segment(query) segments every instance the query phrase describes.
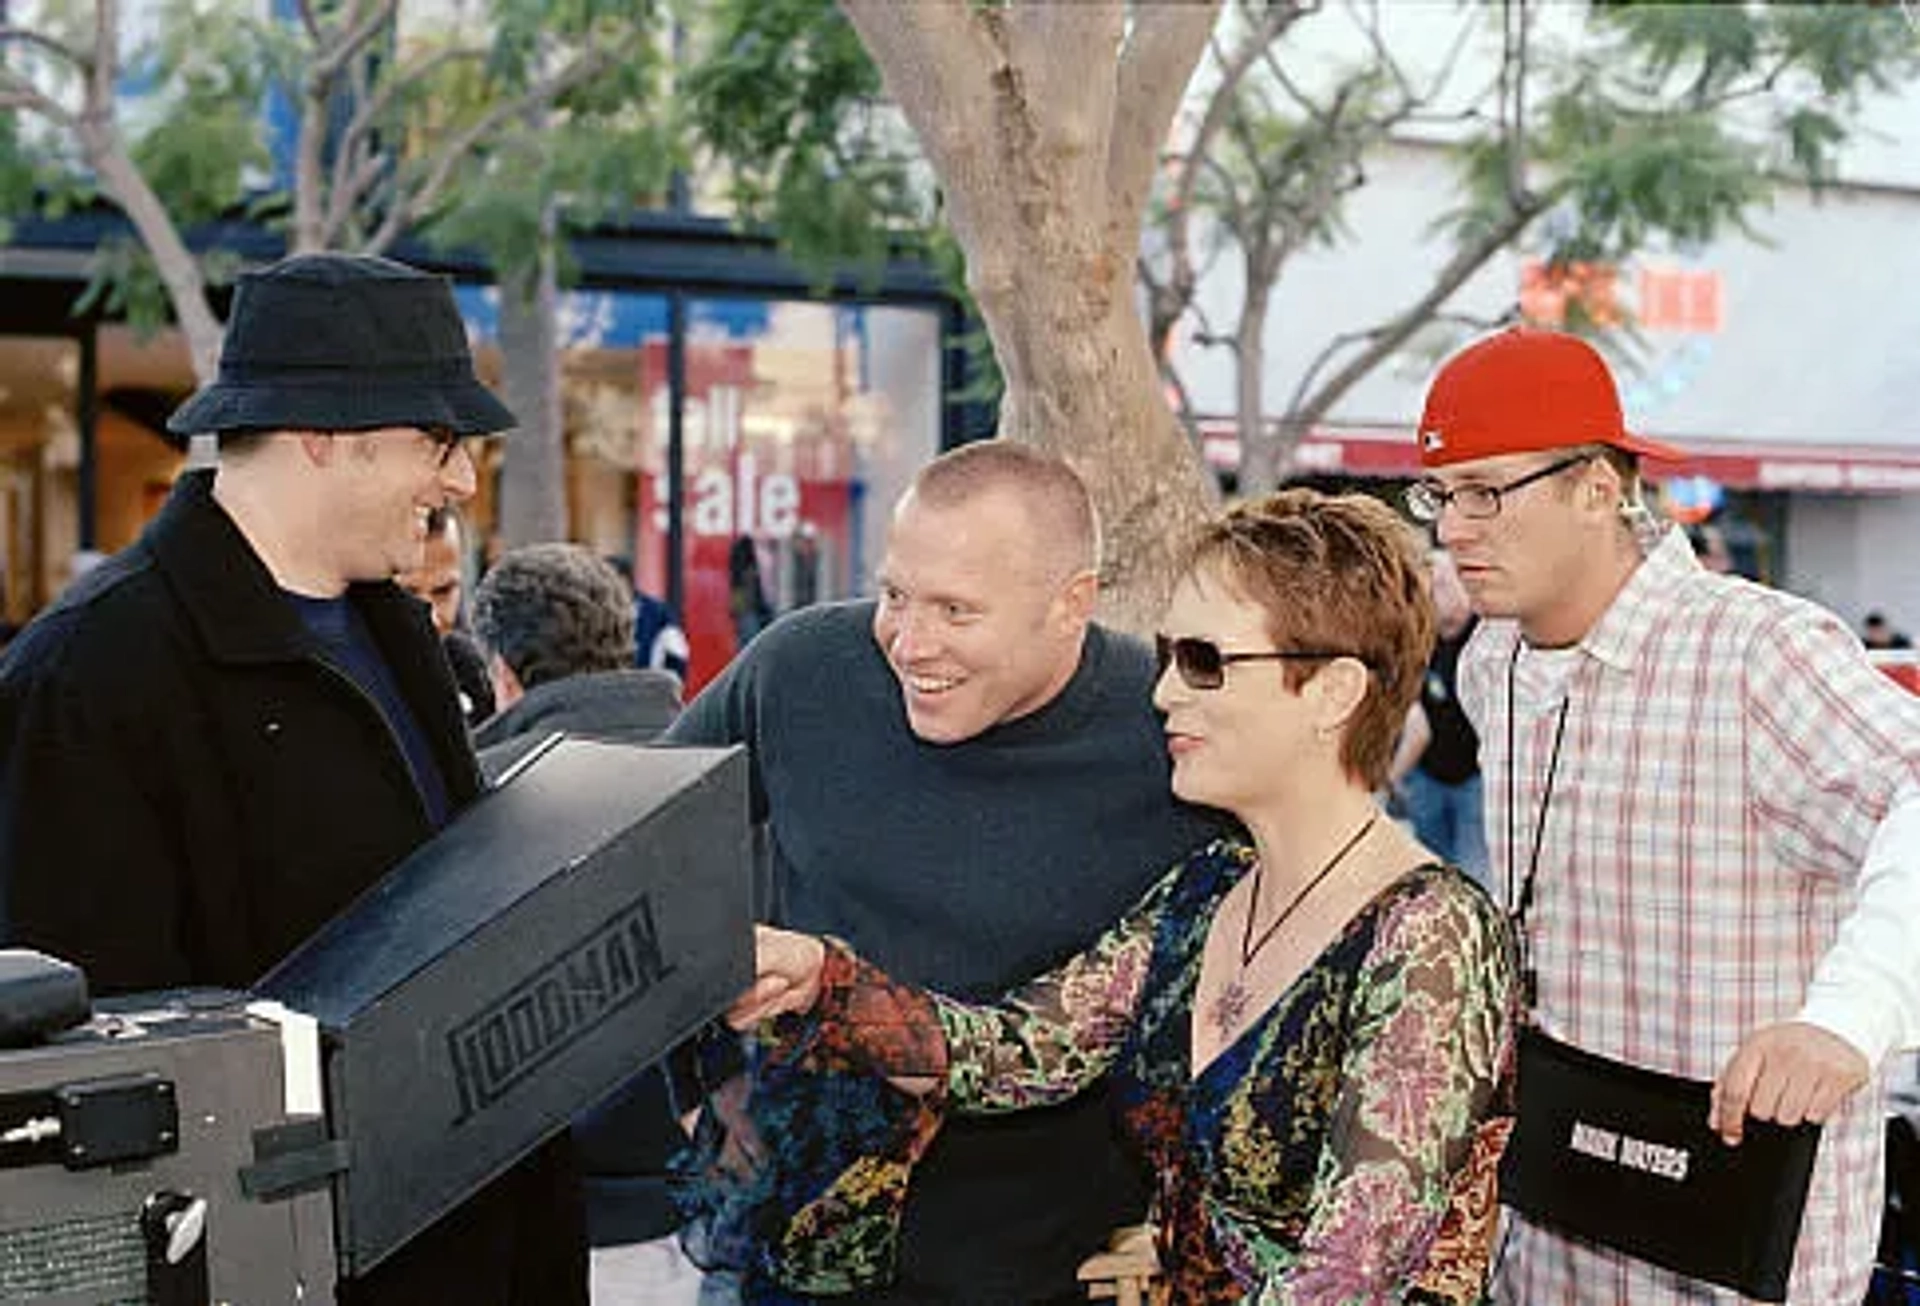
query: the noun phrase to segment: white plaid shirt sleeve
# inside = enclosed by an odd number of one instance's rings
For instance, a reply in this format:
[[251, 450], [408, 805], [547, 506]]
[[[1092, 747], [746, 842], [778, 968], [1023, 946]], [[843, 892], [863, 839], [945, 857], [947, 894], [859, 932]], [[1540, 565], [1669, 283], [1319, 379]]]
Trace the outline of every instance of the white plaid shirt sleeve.
[[1920, 1046], [1920, 968], [1912, 960], [1920, 955], [1920, 786], [1903, 785], [1892, 809], [1877, 829], [1861, 870], [1856, 906], [1841, 924], [1838, 937], [1818, 965], [1799, 1019], [1822, 1027], [1848, 1041], [1877, 1066], [1893, 1051]]

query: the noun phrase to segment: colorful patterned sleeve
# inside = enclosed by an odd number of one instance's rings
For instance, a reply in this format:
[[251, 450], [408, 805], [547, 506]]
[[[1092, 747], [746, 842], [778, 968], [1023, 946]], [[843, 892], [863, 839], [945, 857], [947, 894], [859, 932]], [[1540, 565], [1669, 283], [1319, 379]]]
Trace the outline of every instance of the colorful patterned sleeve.
[[933, 1078], [936, 1100], [954, 1109], [978, 1114], [1014, 1110], [1068, 1099], [1104, 1072], [1130, 1032], [1153, 951], [1155, 930], [1176, 872], [1172, 872], [1088, 949], [991, 1004], [974, 1004], [900, 985], [831, 939], [817, 1012], [819, 1028], [806, 1043], [810, 1064], [821, 1069], [864, 1069], [903, 1083]]
[[1157, 925], [1178, 871], [1169, 874], [1088, 949], [993, 1004], [968, 1004], [939, 995], [936, 1004], [949, 1052], [946, 1089], [953, 1109], [972, 1113], [1002, 1112], [1067, 1100], [1098, 1078], [1110, 1065], [1130, 1034], [1153, 954]]
[[1513, 958], [1504, 923], [1486, 898], [1451, 877], [1393, 906], [1357, 979], [1349, 1052], [1341, 1067], [1342, 1090], [1316, 1174], [1308, 1225], [1296, 1256], [1273, 1268], [1257, 1299], [1264, 1306], [1331, 1306], [1389, 1301], [1464, 1303], [1481, 1301], [1492, 1249], [1497, 1162], [1510, 1126], [1508, 1095], [1515, 1035]]
[[702, 1267], [809, 1294], [841, 1294], [888, 1281], [896, 1255], [899, 1219], [913, 1167], [935, 1136], [946, 1109], [991, 1110], [1065, 1098], [1104, 1069], [1130, 1028], [1167, 889], [1164, 883], [1084, 954], [991, 1007], [962, 1004], [894, 980], [837, 940], [828, 939], [820, 997], [811, 1011], [771, 1021], [748, 1040], [749, 1074], [711, 1095], [680, 1195], [690, 1226], [682, 1238]]

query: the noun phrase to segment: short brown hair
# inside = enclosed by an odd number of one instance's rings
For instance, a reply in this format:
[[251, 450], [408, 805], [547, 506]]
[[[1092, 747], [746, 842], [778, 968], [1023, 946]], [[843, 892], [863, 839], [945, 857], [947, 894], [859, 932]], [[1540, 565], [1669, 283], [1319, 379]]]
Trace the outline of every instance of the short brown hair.
[[[1409, 525], [1379, 500], [1355, 494], [1333, 496], [1293, 487], [1257, 501], [1236, 505], [1201, 529], [1184, 556], [1185, 571], [1216, 574], [1241, 597], [1262, 607], [1275, 648], [1335, 649], [1350, 653], [1372, 670], [1367, 696], [1353, 715], [1341, 747], [1341, 763], [1352, 777], [1374, 789], [1384, 784], [1396, 741], [1419, 687], [1435, 641], [1435, 619], [1423, 546]], [[1287, 686], [1296, 690], [1324, 664], [1296, 661], [1284, 665]]]
[[956, 509], [987, 493], [1002, 492], [1015, 494], [1045, 549], [1044, 557], [1056, 559], [1075, 573], [1099, 566], [1100, 536], [1097, 512], [1084, 481], [1065, 460], [1037, 448], [998, 438], [965, 444], [938, 457], [920, 470], [909, 491], [923, 504], [940, 509]]
[[481, 644], [504, 660], [525, 689], [576, 675], [624, 669], [634, 664], [635, 599], [632, 590], [612, 566], [584, 546], [568, 543], [538, 543], [507, 552], [482, 579], [474, 595], [472, 621]]

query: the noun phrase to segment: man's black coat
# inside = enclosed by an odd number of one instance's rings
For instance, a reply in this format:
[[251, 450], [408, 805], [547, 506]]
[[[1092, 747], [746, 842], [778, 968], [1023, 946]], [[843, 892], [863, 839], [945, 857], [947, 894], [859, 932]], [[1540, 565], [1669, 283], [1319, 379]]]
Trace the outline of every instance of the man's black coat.
[[[238, 528], [212, 498], [210, 474], [185, 475], [160, 514], [134, 545], [91, 571], [14, 640], [0, 666], [0, 937], [78, 962], [99, 994], [198, 984], [245, 988], [433, 833], [398, 740], [371, 697], [329, 663]], [[342, 1294], [353, 1302], [585, 1302], [585, 1267], [577, 1188], [565, 1144], [548, 1146]], [[424, 606], [390, 583], [354, 586], [350, 592], [433, 752], [455, 809], [475, 799], [482, 787], [447, 665]]]

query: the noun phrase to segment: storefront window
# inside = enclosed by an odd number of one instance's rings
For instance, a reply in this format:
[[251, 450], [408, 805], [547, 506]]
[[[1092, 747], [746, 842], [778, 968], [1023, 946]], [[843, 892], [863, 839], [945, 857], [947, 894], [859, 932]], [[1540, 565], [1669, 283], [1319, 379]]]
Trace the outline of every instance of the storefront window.
[[[868, 593], [890, 505], [919, 466], [936, 454], [939, 438], [939, 319], [930, 312], [897, 308], [715, 298], [692, 303], [687, 354], [684, 515], [686, 625], [693, 654], [690, 678], [698, 684], [717, 672], [772, 615], [810, 603]], [[667, 404], [664, 343], [648, 353], [643, 383], [649, 396], [636, 550], [642, 584], [664, 586]]]
[[[931, 310], [728, 297], [689, 301], [687, 319], [683, 508], [684, 623], [691, 644], [690, 691], [713, 677], [767, 620], [794, 607], [868, 593], [892, 502], [918, 468], [937, 452], [940, 436], [939, 316]], [[629, 556], [639, 587], [660, 596], [667, 592], [668, 305], [664, 296], [574, 291], [563, 306], [570, 507], [575, 537], [601, 551]], [[481, 343], [482, 368], [497, 377], [494, 294], [490, 289], [462, 288], [462, 309]]]

